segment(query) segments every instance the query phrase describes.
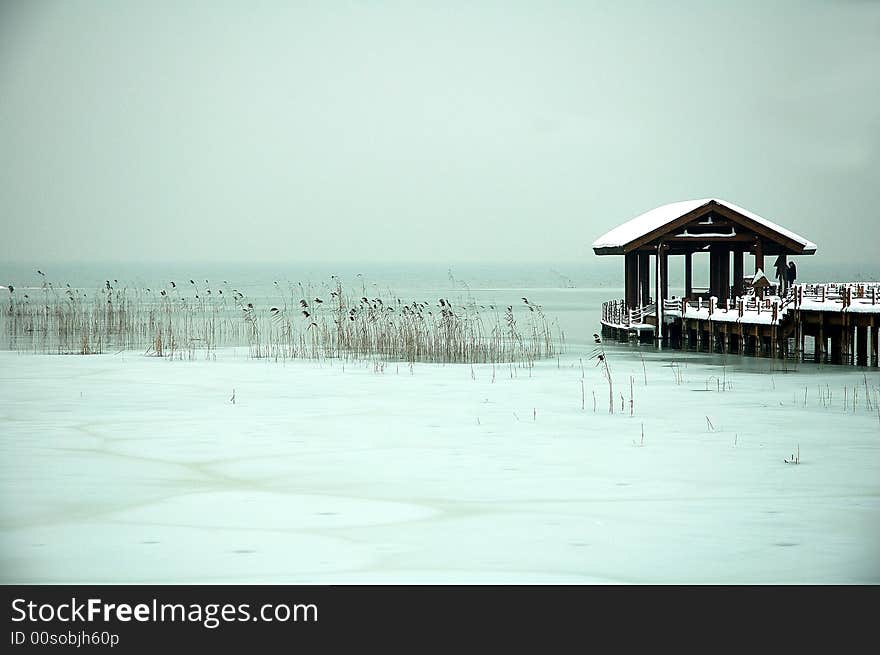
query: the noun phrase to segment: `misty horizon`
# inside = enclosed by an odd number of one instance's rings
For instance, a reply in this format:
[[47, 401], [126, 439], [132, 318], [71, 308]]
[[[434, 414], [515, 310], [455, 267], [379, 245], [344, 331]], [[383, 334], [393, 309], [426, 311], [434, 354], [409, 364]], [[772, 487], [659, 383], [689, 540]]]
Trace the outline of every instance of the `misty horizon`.
[[871, 210], [878, 198], [880, 122], [880, 4], [846, 2], [618, 4], [585, 3], [503, 6], [492, 3], [399, 5], [194, 3], [166, 6], [137, 2], [106, 3], [78, 0], [64, 3], [5, 2], [0, 9], [0, 204], [4, 230], [0, 259], [46, 264], [56, 261], [228, 262], [232, 261], [495, 262], [582, 262], [596, 259], [590, 245], [602, 233], [655, 206], [690, 198], [717, 197], [732, 201], [818, 243], [818, 254], [807, 261], [855, 266], [874, 263], [880, 227]]

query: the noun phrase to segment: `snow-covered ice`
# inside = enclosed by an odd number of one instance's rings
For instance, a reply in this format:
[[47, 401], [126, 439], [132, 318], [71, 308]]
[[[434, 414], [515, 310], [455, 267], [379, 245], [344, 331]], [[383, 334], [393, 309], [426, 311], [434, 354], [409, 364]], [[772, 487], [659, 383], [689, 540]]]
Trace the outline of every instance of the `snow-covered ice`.
[[[168, 361], [129, 352], [96, 356], [45, 356], [0, 352], [0, 581], [5, 582], [210, 582], [325, 583], [364, 582], [717, 582], [721, 583], [880, 582], [880, 420], [877, 371], [767, 360], [609, 347], [616, 414], [608, 415], [608, 387], [586, 351], [540, 362], [532, 369], [494, 366], [458, 365], [398, 364], [251, 360], [240, 350], [219, 351], [216, 361]], [[783, 463], [800, 447], [800, 465]], [[632, 378], [635, 415], [628, 410]]]

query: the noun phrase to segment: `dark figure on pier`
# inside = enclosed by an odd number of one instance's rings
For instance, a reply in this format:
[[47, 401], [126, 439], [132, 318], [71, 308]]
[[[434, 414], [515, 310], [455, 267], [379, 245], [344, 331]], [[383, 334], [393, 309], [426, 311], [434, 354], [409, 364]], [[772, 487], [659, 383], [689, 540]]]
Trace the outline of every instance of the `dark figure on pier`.
[[779, 281], [778, 290], [780, 296], [785, 295], [788, 277], [788, 270], [784, 262], [783, 256], [778, 256], [774, 264], [776, 271], [776, 277]]
[[794, 261], [790, 261], [788, 265], [786, 273], [786, 278], [789, 286], [793, 286], [795, 283], [797, 275], [797, 271], [796, 266]]

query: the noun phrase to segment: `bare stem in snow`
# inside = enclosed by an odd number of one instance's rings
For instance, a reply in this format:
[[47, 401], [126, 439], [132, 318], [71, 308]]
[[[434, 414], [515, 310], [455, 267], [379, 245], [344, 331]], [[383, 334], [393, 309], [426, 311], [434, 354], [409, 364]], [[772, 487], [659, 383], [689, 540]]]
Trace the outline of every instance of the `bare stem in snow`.
[[634, 406], [633, 383], [634, 381], [632, 376], [630, 376], [630, 402], [629, 400], [630, 408], [630, 415], [633, 416], [634, 412]]
[[613, 414], [614, 410], [613, 383], [606, 355], [600, 336], [594, 333], [594, 341], [597, 346], [594, 350], [591, 358], [597, 359], [597, 366], [602, 366], [605, 377], [609, 387], [609, 413]]

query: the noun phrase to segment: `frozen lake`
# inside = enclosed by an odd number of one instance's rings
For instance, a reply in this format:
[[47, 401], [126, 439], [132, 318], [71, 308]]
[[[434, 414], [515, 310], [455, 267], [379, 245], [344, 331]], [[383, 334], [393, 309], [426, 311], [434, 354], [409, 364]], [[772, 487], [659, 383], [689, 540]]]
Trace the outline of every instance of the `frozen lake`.
[[[94, 356], [53, 356], [0, 352], [0, 582], [262, 582], [269, 583], [419, 582], [723, 583], [880, 582], [880, 416], [877, 371], [734, 357], [704, 355], [609, 346], [609, 359], [614, 378], [615, 414], [608, 415], [608, 386], [589, 357], [590, 348], [574, 346], [558, 360], [542, 360], [534, 367], [409, 364], [251, 360], [244, 349], [222, 349], [214, 361], [167, 361], [132, 352]], [[799, 447], [800, 465], [784, 463]]]

